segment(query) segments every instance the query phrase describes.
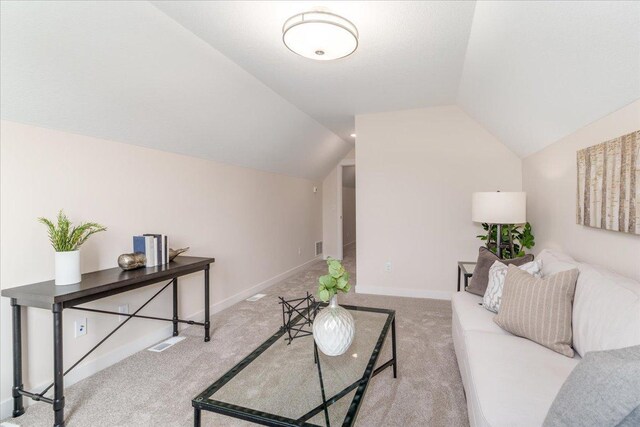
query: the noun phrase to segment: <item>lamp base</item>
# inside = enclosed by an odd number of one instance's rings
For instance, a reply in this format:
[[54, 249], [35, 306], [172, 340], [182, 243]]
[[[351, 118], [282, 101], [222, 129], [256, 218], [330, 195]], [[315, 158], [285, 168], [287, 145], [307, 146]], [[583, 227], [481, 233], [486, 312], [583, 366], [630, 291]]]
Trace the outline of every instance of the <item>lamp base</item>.
[[[495, 247], [495, 253], [500, 259], [504, 259], [503, 256], [503, 249], [508, 249], [511, 251], [509, 253], [513, 256], [514, 249], [513, 244], [513, 238], [511, 230], [511, 224], [489, 224], [488, 235], [486, 247], [493, 252], [493, 248]], [[506, 226], [508, 231], [508, 242], [502, 242], [503, 227]], [[492, 227], [498, 226], [496, 233], [496, 241], [492, 243], [491, 235], [492, 237]]]

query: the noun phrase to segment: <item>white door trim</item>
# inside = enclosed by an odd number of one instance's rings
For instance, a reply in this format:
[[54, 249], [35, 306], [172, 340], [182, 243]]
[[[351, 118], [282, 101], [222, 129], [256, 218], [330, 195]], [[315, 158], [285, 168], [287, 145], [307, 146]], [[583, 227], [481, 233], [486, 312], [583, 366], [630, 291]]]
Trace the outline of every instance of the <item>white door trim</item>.
[[337, 170], [337, 202], [336, 200], [337, 212], [337, 249], [336, 258], [342, 260], [343, 258], [343, 196], [342, 187], [343, 167], [352, 166], [356, 166], [356, 159], [344, 159], [339, 163]]

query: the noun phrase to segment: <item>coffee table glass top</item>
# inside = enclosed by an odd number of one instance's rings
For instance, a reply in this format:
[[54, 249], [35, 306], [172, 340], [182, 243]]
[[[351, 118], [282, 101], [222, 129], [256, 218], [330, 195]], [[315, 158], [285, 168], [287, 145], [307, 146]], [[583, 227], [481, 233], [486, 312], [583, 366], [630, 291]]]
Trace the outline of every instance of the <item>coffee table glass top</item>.
[[[356, 329], [353, 343], [344, 355], [329, 357], [318, 350], [319, 363], [315, 363], [315, 348], [312, 336], [296, 338], [289, 343], [284, 330], [280, 330], [205, 391], [193, 400], [194, 407], [227, 415], [267, 425], [307, 425], [330, 426], [351, 425], [354, 421], [370, 378], [396, 361], [392, 356], [391, 341], [385, 346], [385, 339], [396, 315], [393, 310], [375, 309], [342, 305], [353, 315]], [[384, 355], [378, 359], [384, 345]]]

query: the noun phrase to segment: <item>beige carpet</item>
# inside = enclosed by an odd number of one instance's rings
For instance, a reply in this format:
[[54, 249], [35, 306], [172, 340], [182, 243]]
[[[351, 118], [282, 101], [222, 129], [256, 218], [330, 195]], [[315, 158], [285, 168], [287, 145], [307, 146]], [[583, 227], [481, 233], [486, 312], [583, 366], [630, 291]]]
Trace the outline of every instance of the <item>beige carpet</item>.
[[[66, 389], [67, 427], [104, 426], [193, 426], [192, 399], [270, 336], [281, 326], [281, 311], [277, 296], [293, 298], [315, 290], [317, 278], [325, 272], [326, 264], [320, 260], [307, 270], [267, 289], [265, 298], [253, 303], [244, 301], [212, 317], [212, 342], [203, 343], [201, 328], [190, 327], [180, 333], [188, 339], [161, 353], [142, 351]], [[393, 380], [390, 368], [372, 380], [359, 413], [356, 426], [468, 426], [465, 399], [451, 339], [451, 310], [449, 301], [352, 294], [340, 295], [340, 301], [349, 304], [396, 309], [399, 374]], [[4, 420], [20, 426], [51, 426], [53, 421], [51, 406], [43, 403], [35, 403], [20, 418]], [[251, 424], [203, 411], [203, 426], [247, 426]], [[345, 265], [355, 281], [355, 245], [345, 250]], [[388, 338], [381, 360], [388, 360], [390, 342]]]

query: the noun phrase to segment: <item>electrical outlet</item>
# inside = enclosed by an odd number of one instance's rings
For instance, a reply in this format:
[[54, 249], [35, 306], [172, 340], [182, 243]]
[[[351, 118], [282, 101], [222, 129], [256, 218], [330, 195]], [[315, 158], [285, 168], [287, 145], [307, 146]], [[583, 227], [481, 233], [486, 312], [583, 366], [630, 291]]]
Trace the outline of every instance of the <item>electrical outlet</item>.
[[[129, 314], [129, 309], [128, 304], [123, 304], [125, 305], [120, 305], [118, 308], [118, 312], [124, 314]], [[129, 316], [118, 316], [118, 321], [121, 322], [125, 321], [128, 317]]]
[[75, 338], [82, 336], [87, 334], [87, 318], [82, 318], [75, 321]]
[[391, 261], [387, 261], [384, 267], [386, 272], [392, 272], [392, 265]]
[[298, 251], [298, 255], [300, 256], [302, 254], [301, 249], [299, 246]]

